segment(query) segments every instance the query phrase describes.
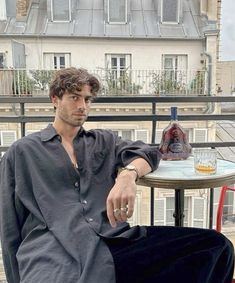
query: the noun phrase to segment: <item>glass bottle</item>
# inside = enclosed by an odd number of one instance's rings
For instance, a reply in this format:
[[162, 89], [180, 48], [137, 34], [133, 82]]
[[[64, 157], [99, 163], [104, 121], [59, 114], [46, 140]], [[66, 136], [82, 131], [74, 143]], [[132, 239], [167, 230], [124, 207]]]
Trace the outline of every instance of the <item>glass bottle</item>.
[[181, 126], [180, 126], [178, 121], [177, 118], [177, 107], [171, 107], [171, 120], [168, 126], [163, 130], [161, 142], [159, 148], [159, 149], [162, 154], [162, 159], [165, 160], [178, 160], [187, 159], [191, 153], [192, 152], [192, 148], [188, 142], [187, 136], [185, 132]]

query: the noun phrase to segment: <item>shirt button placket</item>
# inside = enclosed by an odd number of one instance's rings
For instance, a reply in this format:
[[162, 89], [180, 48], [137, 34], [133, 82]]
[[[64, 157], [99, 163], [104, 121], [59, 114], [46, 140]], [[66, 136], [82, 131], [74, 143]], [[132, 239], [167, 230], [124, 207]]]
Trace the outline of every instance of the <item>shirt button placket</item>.
[[78, 191], [79, 191], [79, 182], [77, 180], [74, 184], [75, 190]]

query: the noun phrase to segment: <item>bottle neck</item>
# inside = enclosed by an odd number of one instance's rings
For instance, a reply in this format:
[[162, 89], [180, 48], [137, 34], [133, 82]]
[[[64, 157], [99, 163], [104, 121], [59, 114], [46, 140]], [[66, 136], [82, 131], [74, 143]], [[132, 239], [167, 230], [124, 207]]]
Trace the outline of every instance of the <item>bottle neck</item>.
[[171, 107], [171, 121], [177, 121], [178, 120], [177, 113], [177, 107]]

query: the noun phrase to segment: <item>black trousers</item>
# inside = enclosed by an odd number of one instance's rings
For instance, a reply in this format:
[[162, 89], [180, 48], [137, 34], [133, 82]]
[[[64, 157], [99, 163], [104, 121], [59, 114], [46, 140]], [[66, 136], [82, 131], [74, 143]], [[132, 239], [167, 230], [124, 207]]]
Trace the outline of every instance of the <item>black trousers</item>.
[[117, 283], [231, 283], [233, 275], [234, 261], [234, 251], [231, 242], [221, 234], [214, 230], [182, 227], [156, 226], [147, 227], [147, 237], [133, 242], [128, 242], [123, 240], [112, 242], [107, 242], [112, 254], [114, 260]]

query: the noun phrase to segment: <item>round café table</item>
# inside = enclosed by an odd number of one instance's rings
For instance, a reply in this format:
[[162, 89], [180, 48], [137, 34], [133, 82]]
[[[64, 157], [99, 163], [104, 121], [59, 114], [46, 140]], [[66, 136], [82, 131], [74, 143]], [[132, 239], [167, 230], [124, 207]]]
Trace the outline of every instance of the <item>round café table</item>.
[[193, 156], [191, 156], [185, 160], [171, 161], [167, 161], [161, 160], [158, 169], [150, 173], [139, 179], [138, 184], [139, 185], [158, 188], [172, 189], [175, 190], [175, 211], [174, 215], [175, 219], [175, 226], [183, 226], [184, 218], [184, 189], [194, 189], [213, 188], [222, 186], [226, 185], [230, 185], [235, 183], [235, 164], [234, 162], [218, 159], [217, 160], [217, 170], [216, 174], [210, 175], [200, 175], [194, 172], [194, 165]]

